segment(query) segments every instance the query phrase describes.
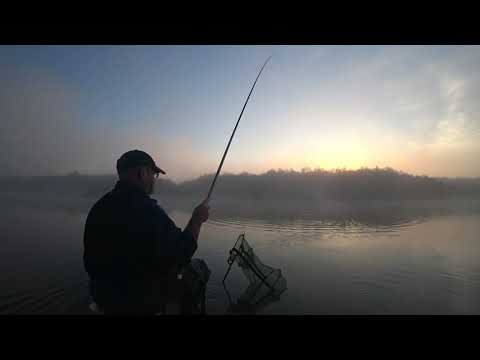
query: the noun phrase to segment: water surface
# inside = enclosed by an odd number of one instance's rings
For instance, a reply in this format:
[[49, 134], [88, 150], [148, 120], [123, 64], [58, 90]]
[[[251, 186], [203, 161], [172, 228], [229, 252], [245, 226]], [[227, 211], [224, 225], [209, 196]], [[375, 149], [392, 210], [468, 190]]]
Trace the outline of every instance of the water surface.
[[[428, 216], [365, 215], [355, 218], [338, 216], [331, 218], [308, 216], [273, 217], [269, 218], [219, 215], [212, 209], [211, 219], [202, 228], [198, 252], [194, 256], [206, 260], [212, 272], [207, 294], [207, 311], [211, 314], [225, 314], [233, 311], [222, 281], [227, 265], [228, 252], [239, 234], [244, 233], [248, 241], [265, 264], [281, 269], [287, 281], [287, 289], [279, 298], [258, 308], [249, 308], [249, 312], [261, 314], [480, 314], [480, 213], [447, 214]], [[0, 314], [92, 314], [88, 308], [87, 278], [82, 266], [83, 228], [87, 211], [93, 200], [84, 200], [82, 206], [70, 206], [64, 201], [45, 204], [38, 198], [29, 203], [3, 201], [0, 216], [2, 251], [0, 255]], [[235, 264], [227, 280], [227, 289], [233, 304], [249, 285], [240, 270]], [[169, 210], [171, 216], [182, 229], [190, 218], [187, 212]]]

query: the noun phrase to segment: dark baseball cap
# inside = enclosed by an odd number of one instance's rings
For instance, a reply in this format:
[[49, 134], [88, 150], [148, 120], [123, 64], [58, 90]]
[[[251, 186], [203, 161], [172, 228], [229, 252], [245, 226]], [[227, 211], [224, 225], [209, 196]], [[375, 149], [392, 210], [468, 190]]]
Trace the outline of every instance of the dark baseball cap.
[[150, 166], [155, 173], [159, 173], [166, 174], [165, 172], [156, 165], [153, 159], [150, 155], [143, 151], [137, 150], [132, 150], [123, 154], [117, 161], [116, 167], [118, 172], [131, 168], [139, 166]]

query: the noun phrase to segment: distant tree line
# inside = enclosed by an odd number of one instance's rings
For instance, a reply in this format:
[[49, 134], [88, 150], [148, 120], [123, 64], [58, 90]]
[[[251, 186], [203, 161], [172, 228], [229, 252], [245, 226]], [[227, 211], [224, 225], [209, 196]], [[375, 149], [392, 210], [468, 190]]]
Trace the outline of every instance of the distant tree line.
[[[262, 174], [224, 174], [218, 177], [214, 197], [233, 199], [251, 199], [268, 202], [273, 199], [294, 199], [298, 201], [307, 201], [322, 199], [350, 202], [370, 200], [423, 200], [432, 199], [436, 200], [456, 197], [480, 198], [480, 178], [438, 178], [412, 175], [389, 168], [364, 168], [357, 170], [338, 170], [330, 171], [319, 169], [313, 170], [305, 169], [301, 171], [287, 170], [271, 170]], [[0, 178], [0, 192], [43, 192], [47, 193], [76, 194], [83, 197], [98, 197], [111, 189], [117, 180], [115, 175], [83, 175], [76, 172], [65, 176], [11, 177]], [[157, 179], [156, 192], [159, 196], [178, 197], [205, 197], [213, 178], [213, 174], [201, 176], [195, 179], [178, 183], [162, 178]]]
[[[424, 176], [415, 176], [388, 168], [364, 168], [357, 170], [346, 170], [340, 169], [332, 171], [305, 169], [301, 171], [287, 170], [272, 170], [259, 175], [244, 173], [236, 175], [232, 174], [224, 174], [218, 178], [214, 196], [223, 197], [252, 198], [259, 200], [264, 200], [281, 198], [302, 200], [327, 199], [343, 201], [386, 200], [413, 200], [442, 199], [459, 196], [464, 197], [480, 197], [480, 178], [472, 179], [441, 179]], [[207, 192], [214, 175], [205, 175], [196, 179], [178, 184], [175, 190], [180, 195], [188, 195]]]

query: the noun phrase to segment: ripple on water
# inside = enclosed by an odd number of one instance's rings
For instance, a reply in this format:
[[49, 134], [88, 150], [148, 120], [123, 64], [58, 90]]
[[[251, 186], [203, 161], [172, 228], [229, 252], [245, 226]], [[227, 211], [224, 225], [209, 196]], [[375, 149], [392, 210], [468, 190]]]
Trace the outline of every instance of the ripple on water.
[[336, 221], [324, 219], [314, 220], [293, 220], [277, 221], [241, 218], [218, 218], [209, 220], [209, 224], [220, 227], [225, 227], [243, 230], [250, 229], [296, 236], [310, 236], [327, 232], [330, 233], [355, 236], [355, 235], [390, 234], [392, 235], [397, 234], [422, 221], [421, 219], [391, 221], [389, 224], [378, 224], [362, 222], [352, 219], [345, 219], [341, 221]]

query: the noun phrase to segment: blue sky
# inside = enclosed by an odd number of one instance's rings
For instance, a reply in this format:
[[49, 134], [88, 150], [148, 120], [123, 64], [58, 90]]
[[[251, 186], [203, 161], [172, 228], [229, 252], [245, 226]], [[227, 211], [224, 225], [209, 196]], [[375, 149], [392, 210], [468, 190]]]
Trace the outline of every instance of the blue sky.
[[83, 173], [113, 173], [116, 159], [124, 152], [133, 148], [143, 149], [151, 153], [170, 179], [183, 180], [215, 171], [251, 85], [262, 63], [269, 55], [273, 55], [258, 84], [246, 109], [224, 166], [225, 171], [258, 173], [274, 168], [349, 168], [388, 166], [411, 173], [438, 176], [480, 176], [477, 158], [480, 154], [480, 107], [477, 99], [480, 94], [480, 47], [476, 46], [0, 46], [0, 116], [3, 127], [0, 142], [5, 150], [0, 156], [0, 175], [62, 174], [77, 170]]

